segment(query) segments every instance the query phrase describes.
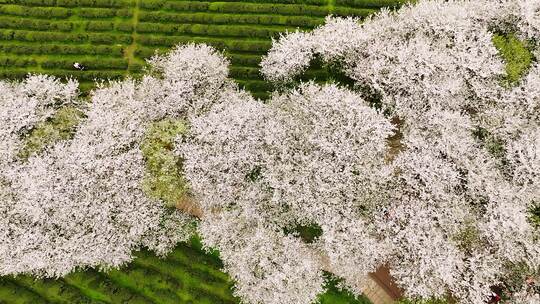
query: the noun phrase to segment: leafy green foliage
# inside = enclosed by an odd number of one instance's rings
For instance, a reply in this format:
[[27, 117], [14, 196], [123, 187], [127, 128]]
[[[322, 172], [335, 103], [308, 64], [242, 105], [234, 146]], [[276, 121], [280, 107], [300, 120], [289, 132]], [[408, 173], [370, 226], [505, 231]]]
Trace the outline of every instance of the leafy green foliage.
[[173, 206], [187, 193], [187, 186], [181, 172], [181, 159], [174, 155], [174, 141], [177, 136], [186, 132], [186, 126], [184, 122], [180, 120], [166, 119], [165, 120], [155, 123], [148, 129], [145, 139], [142, 144], [141, 149], [146, 161], [146, 175], [142, 185], [146, 193], [153, 197], [163, 200], [169, 206]]
[[498, 50], [500, 55], [506, 61], [506, 78], [505, 80], [507, 85], [515, 85], [529, 69], [532, 63], [534, 58], [527, 41], [521, 41], [513, 34], [495, 34], [493, 37], [493, 42]]
[[454, 240], [461, 249], [465, 251], [470, 251], [475, 247], [480, 244], [480, 233], [477, 227], [470, 223], [465, 223], [460, 231], [454, 236]]
[[0, 303], [68, 303], [148, 303], [172, 304], [180, 303], [229, 304], [238, 303], [231, 290], [232, 284], [228, 276], [219, 270], [222, 266], [217, 256], [204, 253], [198, 240], [194, 237], [189, 244], [181, 244], [165, 258], [160, 258], [145, 250], [135, 253], [136, 258], [133, 262], [118, 270], [98, 271], [93, 269], [75, 272], [61, 279], [45, 279], [35, 280], [29, 276], [6, 277], [0, 277]]
[[69, 139], [73, 134], [75, 128], [82, 118], [83, 114], [79, 109], [70, 106], [59, 109], [50, 119], [36, 126], [27, 136], [25, 140], [26, 144], [19, 154], [22, 159], [29, 157], [33, 153], [39, 153], [48, 146], [58, 141]]
[[484, 146], [487, 150], [489, 152], [494, 156], [499, 159], [503, 159], [506, 153], [505, 146], [505, 142], [491, 134], [487, 130], [483, 128], [478, 128], [474, 131], [473, 135], [484, 144]]
[[326, 279], [327, 280], [326, 287], [326, 292], [320, 295], [318, 300], [320, 304], [372, 304], [366, 297], [356, 297], [348, 291], [340, 288], [340, 284], [342, 280], [336, 277], [329, 273], [325, 273]]
[[[220, 270], [223, 266], [217, 252], [208, 253], [203, 250], [199, 239], [195, 237], [187, 244], [180, 244], [168, 255], [164, 258], [158, 257], [145, 249], [135, 253], [136, 257], [134, 261], [118, 270], [100, 271], [92, 269], [74, 272], [61, 279], [35, 279], [28, 276], [6, 277], [0, 277], [0, 303], [107, 303], [114, 304], [118, 303], [171, 304], [183, 303], [204, 304], [239, 304], [239, 300], [232, 295], [233, 283], [228, 276]], [[363, 297], [355, 298], [351, 293], [338, 289], [339, 279], [328, 274], [327, 291], [319, 296], [319, 304], [370, 304], [370, 301]]]
[[323, 231], [321, 227], [317, 224], [316, 223], [312, 223], [308, 225], [303, 225], [299, 224], [285, 231], [285, 233], [295, 235], [299, 237], [306, 243], [313, 243], [316, 239], [322, 235]]
[[540, 229], [540, 203], [534, 203], [531, 208], [530, 211], [530, 220], [533, 224], [536, 227]]

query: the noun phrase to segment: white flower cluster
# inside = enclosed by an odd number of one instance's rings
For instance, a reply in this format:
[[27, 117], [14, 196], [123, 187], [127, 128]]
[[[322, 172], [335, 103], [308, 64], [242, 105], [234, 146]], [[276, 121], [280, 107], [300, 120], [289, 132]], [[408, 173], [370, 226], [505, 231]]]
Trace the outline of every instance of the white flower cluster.
[[[374, 266], [385, 263], [408, 296], [425, 298], [450, 296], [464, 303], [481, 303], [489, 298], [491, 286], [505, 285], [515, 274], [512, 270], [524, 266], [528, 275], [538, 279], [540, 263], [540, 246], [535, 228], [530, 224], [528, 210], [539, 202], [540, 191], [539, 124], [539, 68], [535, 63], [516, 87], [509, 88], [500, 81], [505, 74], [505, 63], [492, 42], [494, 32], [514, 33], [522, 39], [538, 40], [538, 3], [534, 1], [434, 1], [420, 1], [417, 6], [406, 6], [397, 13], [385, 11], [359, 25], [356, 19], [328, 18], [327, 24], [309, 33], [298, 32], [282, 37], [274, 46], [262, 63], [262, 69], [268, 79], [276, 82], [289, 81], [309, 67], [310, 61], [318, 55], [324, 61], [340, 64], [364, 97], [370, 93], [377, 96], [389, 118], [396, 122], [402, 137], [400, 153], [392, 156], [388, 167], [380, 166], [380, 150], [366, 146], [372, 153], [366, 168], [375, 165], [388, 179], [386, 185], [376, 181], [374, 204], [369, 204], [369, 194], [363, 187], [346, 190], [352, 194], [357, 189], [363, 189], [350, 197], [331, 192], [348, 183], [335, 179], [325, 179], [325, 174], [344, 167], [332, 157], [355, 150], [340, 142], [341, 150], [329, 147], [322, 159], [305, 146], [302, 161], [290, 161], [277, 152], [277, 160], [287, 165], [278, 177], [284, 181], [283, 187], [303, 196], [278, 196], [295, 220], [308, 219], [318, 223], [324, 230], [316, 244], [329, 259], [335, 273], [345, 278], [348, 284], [355, 285], [354, 269], [364, 275]], [[316, 113], [307, 116], [297, 115], [293, 129], [315, 129], [310, 120], [325, 122]], [[524, 281], [521, 286], [507, 286], [520, 300], [528, 297], [533, 302], [538, 296]], [[300, 187], [296, 183], [305, 170], [320, 165], [325, 167], [324, 173], [315, 174]], [[275, 141], [273, 146], [261, 148], [287, 151], [301, 141], [295, 136], [293, 141]], [[319, 217], [321, 208], [327, 212], [332, 204], [340, 206], [335, 219]], [[351, 213], [343, 211], [357, 207], [360, 199], [364, 212]], [[320, 198], [318, 204], [312, 205], [309, 195]], [[371, 178], [375, 171], [359, 172]], [[317, 112], [324, 113], [324, 108], [315, 105]], [[250, 201], [259, 198], [251, 192]], [[278, 189], [269, 184], [273, 194]]]
[[[540, 42], [539, 1], [525, 0], [425, 0], [396, 12], [384, 11], [360, 24], [355, 18], [327, 18], [327, 24], [309, 33], [294, 32], [279, 39], [262, 63], [262, 71], [271, 82], [288, 82], [307, 69], [314, 58], [340, 65], [356, 86], [349, 90], [334, 84], [301, 83], [296, 89], [274, 93], [268, 103], [259, 102], [227, 80], [228, 62], [210, 47], [190, 45], [176, 48], [169, 54], [151, 59], [152, 70], [141, 81], [127, 80], [96, 89], [72, 140], [59, 143], [25, 161], [16, 158], [24, 135], [37, 123], [46, 119], [60, 106], [76, 102], [77, 86], [73, 81], [63, 85], [50, 77], [34, 76], [19, 84], [0, 82], [0, 135], [0, 274], [31, 273], [48, 276], [61, 276], [79, 266], [115, 267], [129, 260], [133, 249], [146, 245], [161, 254], [190, 233], [190, 218], [179, 211], [172, 213], [142, 191], [145, 161], [139, 147], [149, 124], [165, 118], [186, 119], [190, 132], [177, 139], [176, 153], [183, 158], [182, 168], [203, 217], [198, 228], [206, 247], [218, 249], [226, 269], [236, 281], [235, 293], [247, 303], [311, 304], [322, 290], [324, 269], [343, 278], [345, 287], [360, 294], [364, 276], [385, 264], [408, 296], [417, 298], [450, 297], [462, 303], [482, 303], [488, 301], [491, 287], [504, 286], [515, 303], [535, 303], [539, 297], [522, 276], [539, 280], [540, 254], [538, 232], [530, 222], [530, 208], [540, 203], [540, 67], [535, 63], [515, 87], [504, 86], [505, 64], [492, 40], [495, 32], [514, 33], [520, 38]], [[319, 226], [323, 233], [306, 243], [299, 236], [296, 227]], [[374, 99], [382, 106], [378, 111], [371, 105]]]
[[41, 276], [63, 276], [77, 267], [97, 266], [105, 268], [118, 266], [130, 260], [134, 249], [146, 246], [163, 255], [178, 242], [189, 238], [192, 228], [191, 219], [178, 211], [167, 210], [162, 203], [148, 197], [143, 191], [141, 183], [145, 172], [145, 163], [140, 147], [146, 129], [152, 122], [168, 117], [187, 118], [211, 104], [229, 91], [234, 91], [234, 86], [226, 81], [228, 64], [224, 57], [208, 46], [188, 45], [176, 48], [168, 55], [152, 58], [151, 63], [156, 71], [155, 76], [145, 76], [141, 81], [129, 80], [111, 83], [93, 91], [90, 102], [84, 108], [85, 119], [78, 127], [72, 139], [58, 143], [44, 152], [30, 157], [27, 161], [16, 159], [16, 153], [21, 147], [21, 138], [38, 122], [45, 120], [60, 106], [75, 102], [77, 95], [77, 83], [72, 81], [64, 84], [50, 77], [31, 76], [21, 83], [0, 82], [0, 123], [2, 127], [0, 136], [2, 161], [0, 204], [0, 274], [32, 273]]
[[0, 130], [0, 166], [4, 167], [12, 161], [23, 143], [22, 139], [34, 126], [52, 116], [57, 108], [75, 103], [78, 95], [78, 82], [71, 80], [64, 84], [51, 76], [35, 75], [26, 79], [20, 83], [0, 82], [0, 120], [2, 127]]
[[[352, 261], [344, 258], [355, 254], [334, 245], [342, 242], [359, 249], [359, 245], [344, 232], [345, 227], [357, 225], [363, 210], [373, 209], [381, 198], [377, 191], [388, 178], [390, 171], [383, 168], [384, 158], [387, 151], [386, 138], [392, 134], [393, 127], [382, 115], [364, 103], [359, 95], [333, 85], [318, 86], [311, 82], [285, 94], [275, 94], [266, 105], [249, 97], [214, 106], [207, 114], [192, 120], [191, 137], [177, 145], [178, 151], [185, 159], [184, 171], [208, 216], [203, 219], [200, 230], [205, 244], [218, 248], [227, 270], [237, 281], [236, 294], [251, 303], [311, 303], [322, 288], [322, 273], [315, 254], [306, 254], [311, 247], [319, 248], [336, 259], [331, 261], [343, 272], [362, 269], [373, 271], [378, 265], [378, 260], [372, 261], [373, 255], [360, 255]], [[310, 247], [300, 241], [284, 234], [285, 230], [296, 224], [320, 223], [326, 231], [318, 243]], [[357, 235], [368, 239], [360, 242], [377, 244], [364, 230]], [[273, 265], [266, 269], [263, 260], [272, 261]]]

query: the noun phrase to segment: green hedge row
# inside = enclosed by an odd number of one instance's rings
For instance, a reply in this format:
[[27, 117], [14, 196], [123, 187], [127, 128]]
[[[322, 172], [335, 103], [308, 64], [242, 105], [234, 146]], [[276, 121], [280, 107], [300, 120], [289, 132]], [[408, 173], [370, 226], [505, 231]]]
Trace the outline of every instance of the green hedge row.
[[341, 16], [346, 16], [344, 17], [351, 16], [362, 17], [366, 17], [377, 12], [378, 10], [379, 9], [369, 8], [361, 8], [339, 7], [335, 7], [332, 11], [333, 16], [334, 15]]
[[[89, 269], [72, 273], [61, 279], [55, 280], [45, 279], [35, 280], [29, 276], [5, 277], [0, 277], [0, 299], [9, 303], [95, 303], [168, 304], [177, 303], [238, 304], [239, 300], [234, 298], [231, 291], [232, 283], [228, 276], [218, 270], [223, 267], [221, 262], [213, 256], [206, 254], [192, 241], [191, 245], [181, 244], [165, 258], [158, 258], [153, 254], [145, 250], [135, 253], [136, 258], [133, 262], [119, 270], [113, 270], [106, 272]], [[83, 82], [89, 89], [92, 83]]]
[[132, 76], [135, 75], [135, 76], [142, 72], [145, 66], [145, 64], [133, 63], [128, 66], [128, 70]]
[[0, 28], [19, 29], [34, 30], [51, 31], [70, 32], [74, 27], [74, 22], [58, 21], [57, 22], [38, 19], [33, 19], [12, 17], [2, 16], [0, 19]]
[[329, 12], [328, 8], [319, 6], [309, 5], [290, 4], [270, 3], [255, 3], [233, 2], [203, 2], [181, 1], [149, 0], [141, 3], [141, 7], [154, 10], [161, 9], [165, 10], [198, 12], [209, 11], [223, 13], [245, 13], [268, 14], [293, 15], [312, 16], [318, 16], [322, 17], [326, 16]]
[[4, 57], [0, 57], [0, 66], [5, 67], [24, 67], [37, 66], [37, 63], [35, 59], [29, 58], [24, 58]]
[[26, 55], [35, 54], [46, 55], [50, 54], [55, 55], [99, 55], [111, 56], [123, 56], [123, 46], [116, 46], [99, 45], [95, 46], [85, 45], [73, 45], [51, 44], [0, 44], [0, 51], [4, 53], [10, 53], [20, 55]]
[[152, 9], [152, 10], [159, 9], [171, 10], [192, 11], [206, 11], [209, 6], [209, 2], [181, 1], [176, 1], [154, 0], [144, 0], [146, 1], [141, 1], [140, 6], [141, 8]]
[[360, 8], [373, 8], [392, 7], [396, 7], [400, 6], [409, 1], [410, 0], [336, 0], [336, 5], [343, 6], [348, 6]]
[[23, 287], [19, 286], [10, 280], [6, 277], [0, 277], [0, 298], [6, 303], [46, 303], [46, 300], [30, 290]]
[[144, 22], [137, 25], [137, 32], [142, 33], [162, 33], [182, 35], [192, 35], [215, 36], [238, 37], [260, 38], [264, 39], [277, 36], [280, 33], [284, 31], [276, 28], [268, 28], [248, 26], [237, 26], [217, 25], [195, 24], [176, 24], [146, 23]]
[[[159, 49], [156, 47], [153, 48], [151, 47], [138, 46], [135, 51], [135, 56], [144, 59], [149, 58], [155, 55], [157, 53], [156, 52], [161, 54], [166, 53], [167, 49], [168, 48]], [[140, 41], [140, 36], [138, 40]]]
[[218, 2], [214, 2], [209, 4], [208, 10], [211, 11], [223, 13], [261, 13], [287, 15], [296, 15], [319, 16], [323, 17], [329, 14], [329, 11], [327, 7], [323, 7], [308, 5], [300, 5], [292, 4], [294, 5], [276, 4], [262, 4], [246, 3], [234, 2], [228, 3]]
[[69, 18], [73, 12], [69, 9], [58, 7], [29, 7], [17, 5], [2, 5], [0, 8], [0, 13], [9, 15], [24, 16], [32, 17], [49, 18]]
[[125, 32], [131, 33], [134, 31], [134, 27], [132, 22], [130, 21], [126, 21], [124, 22], [120, 22], [115, 25], [115, 30]]
[[[225, 50], [225, 56], [231, 60], [231, 64], [239, 66], [254, 67], [259, 67], [261, 60], [261, 54], [237, 53], [233, 53]], [[166, 48], [156, 48], [140, 46], [136, 49], [135, 54], [138, 58], [144, 59], [152, 57], [156, 52], [162, 54], [166, 53], [170, 49]]]
[[133, 24], [131, 21], [116, 22], [112, 21], [89, 21], [84, 24], [84, 30], [92, 32], [114, 31], [114, 30], [128, 33], [132, 33], [134, 29]]
[[120, 9], [98, 8], [82, 8], [78, 10], [78, 15], [85, 18], [108, 18], [119, 17], [128, 18], [133, 16], [133, 9]]
[[48, 279], [40, 280], [35, 280], [34, 278], [27, 276], [18, 276], [10, 281], [21, 287], [22, 288], [26, 288], [41, 296], [49, 301], [54, 300], [50, 296], [55, 294], [61, 297], [64, 303], [90, 303], [91, 299], [83, 294], [76, 288], [61, 280]]
[[[93, 81], [101, 79], [122, 79], [125, 75], [125, 71], [82, 71], [52, 70], [48, 70], [47, 74], [66, 79], [67, 78], [75, 78], [80, 81]], [[21, 79], [25, 77], [29, 73], [27, 70], [11, 69], [0, 69], [0, 78], [15, 79]]]
[[[128, 62], [124, 59], [116, 59], [96, 58], [90, 59], [84, 58], [76, 61], [81, 63], [85, 66], [85, 70], [124, 70], [128, 68]], [[73, 70], [74, 59], [53, 59], [51, 58], [41, 62], [41, 67], [45, 69], [62, 69]]]
[[49, 6], [72, 7], [99, 7], [116, 8], [129, 7], [134, 4], [134, 0], [0, 0], [0, 4], [17, 4], [29, 6]]
[[231, 66], [229, 76], [236, 79], [257, 80], [263, 80], [263, 78], [258, 68], [250, 67], [243, 67]]
[[138, 37], [138, 42], [143, 45], [152, 46], [171, 46], [180, 43], [205, 43], [213, 46], [219, 49], [227, 49], [233, 51], [256, 52], [260, 53], [265, 52], [271, 47], [271, 41], [258, 41], [230, 40], [215, 38], [202, 38], [196, 37], [174, 36], [160, 36], [145, 35]]
[[0, 69], [0, 78], [13, 79], [21, 79], [26, 77], [28, 73], [28, 71], [24, 70], [4, 69]]
[[81, 33], [73, 34], [69, 33], [47, 32], [24, 31], [20, 30], [0, 30], [0, 40], [12, 40], [32, 42], [57, 42], [80, 43], [84, 43], [88, 42], [96, 44], [130, 44], [132, 41], [132, 36], [130, 35], [111, 34], [101, 33]]
[[[146, 268], [140, 267], [135, 263], [131, 263], [127, 268], [122, 271], [118, 271], [114, 270], [107, 273], [108, 277], [122, 286], [133, 290], [134, 293], [139, 293], [148, 299], [155, 303], [182, 303], [182, 301], [174, 291], [180, 291], [184, 284], [178, 282], [173, 278], [165, 276], [154, 270]], [[147, 281], [145, 288], [138, 288], [138, 282]]]
[[129, 18], [133, 16], [133, 9], [124, 8], [120, 9], [108, 8], [81, 8], [76, 11], [76, 10], [60, 7], [32, 7], [16, 5], [0, 5], [0, 14], [2, 14], [29, 17], [48, 18], [63, 19], [68, 18], [77, 12], [78, 16], [86, 18], [112, 18], [116, 17]]
[[255, 98], [263, 100], [267, 100], [272, 96], [269, 93], [265, 92], [251, 92], [251, 95]]
[[152, 303], [140, 295], [132, 292], [128, 289], [123, 288], [108, 278], [106, 274], [91, 269], [87, 269], [84, 273], [78, 272], [68, 275], [64, 280], [74, 285], [82, 287], [83, 289], [90, 290], [95, 294], [99, 294], [101, 299], [108, 303]]
[[265, 81], [257, 80], [248, 80], [250, 81], [242, 80], [237, 80], [236, 82], [242, 87], [243, 87], [247, 90], [253, 92], [257, 92], [264, 93], [269, 91], [273, 89], [272, 84]]
[[[270, 3], [289, 4], [295, 4], [316, 5], [323, 6], [328, 5], [328, 0], [219, 0], [219, 2], [237, 2], [258, 3], [267, 3], [272, 2]], [[212, 0], [203, 0], [205, 1], [212, 2]], [[178, 1], [187, 1], [185, 0], [175, 0]]]
[[141, 11], [139, 14], [139, 21], [156, 22], [185, 23], [214, 24], [246, 24], [269, 25], [279, 25], [309, 28], [315, 27], [325, 22], [323, 18], [303, 16], [291, 16], [267, 15], [230, 14], [200, 13], [174, 13], [159, 11]]
[[[117, 8], [130, 7], [134, 5], [136, 0], [56, 0], [56, 4], [59, 6], [76, 7], [100, 7]], [[14, 0], [19, 1], [21, 0]]]
[[227, 58], [229, 58], [231, 62], [231, 64], [239, 66], [246, 66], [259, 67], [261, 60], [261, 56], [257, 55], [238, 54], [232, 53], [226, 53]]
[[92, 81], [102, 79], [123, 79], [126, 73], [125, 71], [80, 71], [76, 70], [72, 71], [62, 70], [48, 70], [47, 72], [48, 74], [63, 78], [68, 78], [73, 77], [80, 81]]
[[93, 32], [110, 31], [114, 30], [116, 24], [112, 21], [89, 21], [84, 24], [84, 29], [87, 31]]

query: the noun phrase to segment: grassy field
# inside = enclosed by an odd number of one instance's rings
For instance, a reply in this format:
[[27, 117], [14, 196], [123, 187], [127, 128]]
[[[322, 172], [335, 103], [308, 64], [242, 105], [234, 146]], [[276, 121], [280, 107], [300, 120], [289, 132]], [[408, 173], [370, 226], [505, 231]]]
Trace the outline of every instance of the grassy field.
[[[271, 86], [261, 78], [258, 66], [261, 56], [271, 47], [271, 39], [286, 31], [310, 29], [322, 23], [327, 14], [357, 16], [366, 16], [385, 6], [395, 6], [404, 0], [259, 0], [237, 1], [225, 0], [219, 1], [147, 0], [0, 0], [0, 78], [20, 78], [29, 72], [45, 73], [65, 77], [72, 75], [80, 80], [84, 88], [90, 88], [95, 78], [121, 78], [128, 74], [136, 75], [140, 73], [146, 58], [152, 56], [156, 50], [164, 51], [174, 44], [188, 42], [204, 42], [223, 50], [232, 62], [231, 77], [258, 97], [266, 97]], [[87, 71], [75, 71], [71, 65], [75, 62], [81, 62], [87, 67]]]
[[[271, 37], [277, 37], [279, 33], [296, 29], [309, 30], [322, 23], [327, 14], [359, 16], [366, 16], [385, 6], [397, 6], [402, 0], [242, 0], [202, 1], [163, 0], [0, 0], [0, 79], [20, 79], [30, 72], [77, 78], [85, 91], [91, 88], [95, 79], [119, 79], [128, 75], [139, 76], [145, 64], [144, 59], [177, 43], [204, 42], [223, 50], [232, 63], [230, 76], [256, 97], [266, 98], [271, 87], [260, 75], [258, 66], [261, 56], [271, 47]], [[145, 251], [138, 252], [134, 262], [119, 270], [104, 272], [93, 270], [80, 271], [58, 280], [35, 280], [27, 276], [0, 277], [0, 303], [230, 303], [237, 303], [230, 289], [232, 283], [226, 274], [222, 273], [219, 258], [203, 253], [197, 241], [190, 244], [181, 244], [165, 259], [160, 259]], [[69, 137], [70, 128], [77, 124], [77, 110], [68, 108], [62, 110], [47, 124], [36, 129], [22, 155], [41, 150], [43, 144]], [[340, 291], [331, 282], [327, 292], [319, 297], [322, 304], [369, 303], [364, 299], [356, 299]], [[80, 62], [88, 68], [85, 72], [72, 69], [73, 62]], [[319, 78], [325, 78], [326, 70], [310, 69]]]
[[[35, 280], [29, 276], [7, 277], [0, 277], [0, 303], [28, 304], [57, 303], [73, 304], [77, 303], [96, 303], [163, 304], [176, 304], [180, 303], [205, 304], [231, 304], [238, 303], [238, 299], [233, 297], [231, 290], [232, 283], [227, 275], [218, 270], [223, 266], [218, 257], [203, 253], [197, 240], [193, 239], [190, 244], [181, 244], [173, 252], [163, 259], [155, 257], [151, 252], [141, 251], [136, 254], [137, 258], [130, 264], [122, 269], [103, 272], [92, 270], [81, 271], [73, 273], [62, 279], [53, 279]], [[368, 299], [357, 299], [335, 288], [336, 281], [331, 280], [327, 287], [328, 291], [320, 296], [320, 304], [369, 304]]]
[[90, 270], [73, 273], [64, 278], [57, 280], [50, 279], [42, 280], [37, 280], [24, 276], [0, 278], [0, 303], [142, 303], [202, 303], [207, 304], [230, 303], [238, 303], [229, 290], [232, 285], [227, 275], [218, 270], [221, 266], [219, 259], [214, 256], [201, 254], [200, 247], [194, 240], [190, 245], [180, 245], [164, 259], [159, 259], [149, 252], [145, 251], [138, 252], [134, 262], [120, 270], [113, 270], [105, 272]]

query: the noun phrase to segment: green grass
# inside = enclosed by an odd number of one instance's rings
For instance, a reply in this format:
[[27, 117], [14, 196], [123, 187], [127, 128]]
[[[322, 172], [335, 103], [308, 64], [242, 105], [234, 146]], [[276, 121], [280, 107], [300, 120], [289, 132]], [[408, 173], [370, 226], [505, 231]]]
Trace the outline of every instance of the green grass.
[[44, 122], [37, 125], [25, 138], [25, 144], [18, 156], [24, 159], [28, 157], [33, 153], [38, 153], [48, 146], [60, 140], [65, 140], [70, 138], [75, 128], [82, 117], [82, 112], [75, 107], [70, 106], [59, 109], [51, 118]]
[[[367, 16], [383, 6], [397, 6], [403, 0], [372, 0], [365, 3], [329, 0], [247, 0], [229, 1], [139, 0], [102, 0], [98, 1], [84, 0], [0, 0], [0, 78], [21, 78], [28, 72], [46, 73], [63, 77], [73, 76], [81, 81], [85, 90], [91, 89], [94, 78], [121, 78], [127, 75], [139, 75], [146, 59], [157, 50], [164, 52], [176, 43], [204, 42], [224, 51], [232, 61], [231, 76], [257, 97], [266, 98], [272, 88], [260, 77], [257, 59], [271, 47], [271, 38], [276, 37], [282, 32], [296, 29], [309, 30], [324, 22], [324, 17], [330, 13], [337, 15]], [[83, 73], [72, 69], [73, 62], [80, 62], [89, 68]], [[18, 58], [17, 62], [6, 59]]]
[[326, 273], [327, 282], [326, 286], [326, 292], [320, 295], [318, 299], [321, 304], [372, 304], [369, 300], [363, 296], [357, 297], [345, 290], [341, 290], [339, 287], [340, 279], [339, 279], [328, 273]]
[[530, 210], [530, 215], [529, 219], [530, 221], [533, 225], [535, 227], [538, 229], [540, 229], [540, 203], [535, 203], [534, 201], [531, 205]]
[[182, 121], [168, 119], [155, 123], [150, 127], [142, 144], [141, 150], [145, 158], [146, 166], [146, 172], [142, 187], [149, 196], [163, 200], [169, 206], [174, 207], [187, 192], [187, 187], [181, 173], [181, 159], [174, 155], [174, 141], [177, 136], [183, 134], [187, 129], [185, 123]]
[[529, 47], [529, 42], [520, 40], [513, 34], [495, 34], [493, 37], [493, 42], [499, 52], [499, 54], [504, 60], [506, 64], [505, 71], [506, 69], [506, 76], [504, 80], [505, 85], [512, 86], [517, 84], [529, 69], [534, 59], [534, 57]]
[[[194, 237], [189, 244], [180, 244], [166, 258], [158, 258], [150, 252], [143, 250], [136, 253], [134, 261], [118, 270], [100, 271], [92, 269], [73, 273], [61, 279], [46, 279], [36, 280], [28, 276], [6, 277], [0, 277], [0, 303], [64, 303], [68, 304], [89, 303], [108, 303], [112, 304], [123, 303], [168, 304], [188, 303], [199, 304], [228, 304], [239, 303], [238, 299], [233, 296], [231, 289], [233, 283], [227, 275], [219, 270], [222, 266], [218, 256], [204, 253], [198, 240]], [[347, 292], [339, 290], [336, 286], [337, 280], [329, 276], [326, 293], [320, 295], [319, 300], [320, 304], [370, 304], [368, 300], [362, 297], [356, 298]]]
[[222, 266], [218, 257], [203, 253], [197, 240], [193, 239], [190, 244], [179, 244], [173, 252], [163, 259], [158, 258], [151, 253], [144, 250], [137, 252], [135, 261], [119, 270], [101, 271], [91, 270], [75, 272], [64, 278], [56, 280], [50, 279], [35, 280], [29, 276], [7, 277], [0, 278], [0, 303], [31, 303], [114, 303], [205, 303], [209, 304], [220, 303], [238, 303], [237, 299], [232, 296], [231, 289], [232, 283], [227, 275], [219, 271]]

